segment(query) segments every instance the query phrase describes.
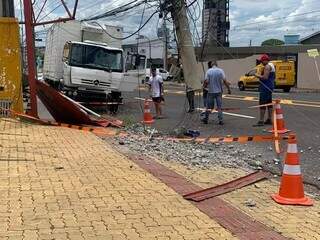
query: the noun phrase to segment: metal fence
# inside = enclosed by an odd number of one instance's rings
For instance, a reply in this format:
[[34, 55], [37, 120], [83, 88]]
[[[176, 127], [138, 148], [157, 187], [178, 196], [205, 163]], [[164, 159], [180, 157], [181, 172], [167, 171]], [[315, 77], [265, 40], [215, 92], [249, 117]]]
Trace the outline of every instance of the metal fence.
[[0, 117], [9, 117], [10, 115], [10, 113], [12, 102], [11, 100], [0, 100]]

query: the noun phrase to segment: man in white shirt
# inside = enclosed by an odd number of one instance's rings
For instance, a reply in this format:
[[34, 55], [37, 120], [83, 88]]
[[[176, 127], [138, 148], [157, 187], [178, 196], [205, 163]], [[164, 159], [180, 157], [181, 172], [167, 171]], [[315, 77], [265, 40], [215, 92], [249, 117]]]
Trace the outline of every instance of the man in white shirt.
[[156, 115], [155, 118], [158, 119], [163, 118], [162, 114], [161, 103], [163, 100], [164, 102], [163, 93], [163, 80], [161, 76], [157, 74], [156, 68], [152, 66], [151, 71], [151, 75], [148, 83], [149, 87], [149, 91], [155, 106], [156, 111]]

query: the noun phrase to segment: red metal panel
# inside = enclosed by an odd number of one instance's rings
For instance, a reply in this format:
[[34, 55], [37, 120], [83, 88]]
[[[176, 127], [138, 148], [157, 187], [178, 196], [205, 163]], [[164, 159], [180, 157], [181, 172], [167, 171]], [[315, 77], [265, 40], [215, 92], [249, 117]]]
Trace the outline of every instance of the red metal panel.
[[189, 193], [183, 196], [184, 198], [188, 200], [192, 200], [197, 202], [227, 193], [243, 187], [254, 183], [266, 178], [269, 176], [269, 173], [261, 171], [257, 171], [255, 172], [247, 175], [236, 179], [226, 183], [216, 186], [198, 191], [197, 192]]
[[90, 119], [89, 115], [73, 103], [64, 97], [63, 97], [61, 93], [52, 88], [45, 83], [36, 80], [36, 88], [38, 96], [42, 102], [56, 121], [59, 122], [71, 124], [95, 125], [95, 122]]

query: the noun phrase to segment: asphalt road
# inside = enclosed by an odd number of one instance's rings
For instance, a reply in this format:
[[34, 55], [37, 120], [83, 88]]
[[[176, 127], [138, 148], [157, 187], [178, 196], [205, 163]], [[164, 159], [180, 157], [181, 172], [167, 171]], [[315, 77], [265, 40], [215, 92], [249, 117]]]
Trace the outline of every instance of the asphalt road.
[[[217, 114], [212, 114], [208, 125], [201, 124], [199, 111], [191, 114], [187, 113], [188, 105], [185, 97], [184, 88], [177, 86], [166, 86], [165, 102], [163, 105], [165, 119], [158, 120], [152, 125], [159, 130], [170, 134], [175, 128], [183, 126], [189, 129], [199, 130], [202, 136], [230, 136], [264, 135], [268, 134], [269, 126], [256, 128], [251, 126], [258, 121], [259, 109], [249, 109], [250, 106], [258, 105], [258, 92], [253, 90], [241, 92], [235, 88], [230, 95], [224, 95], [223, 104], [223, 108], [240, 108], [240, 110], [234, 111], [230, 111], [224, 114], [224, 119], [225, 125], [221, 126], [217, 124]], [[309, 182], [320, 186], [320, 93], [284, 93], [277, 90], [274, 94], [274, 99], [281, 99], [283, 103], [281, 106], [284, 112], [285, 123], [287, 128], [297, 134], [298, 142], [298, 147], [301, 152], [300, 157], [304, 179]], [[138, 122], [142, 120], [142, 114], [143, 102], [135, 99], [135, 97], [139, 97], [144, 98], [148, 94], [143, 90], [132, 93], [128, 93], [124, 95], [124, 105], [120, 107], [119, 116], [128, 123]], [[264, 152], [263, 156], [269, 161], [278, 156], [269, 147], [273, 147], [273, 143], [250, 143], [253, 148], [258, 148]], [[202, 108], [202, 96], [196, 96], [196, 103], [197, 107]], [[286, 143], [282, 142], [281, 147], [286, 151]], [[279, 159], [283, 159], [283, 154], [281, 154]]]

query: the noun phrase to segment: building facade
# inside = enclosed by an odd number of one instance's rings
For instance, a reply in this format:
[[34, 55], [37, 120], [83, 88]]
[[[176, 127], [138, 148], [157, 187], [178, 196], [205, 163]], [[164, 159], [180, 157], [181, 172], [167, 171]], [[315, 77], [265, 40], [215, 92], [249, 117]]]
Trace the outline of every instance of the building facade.
[[301, 39], [300, 42], [300, 43], [305, 45], [308, 44], [320, 44], [320, 31], [316, 32], [308, 36]]
[[202, 16], [202, 39], [203, 43], [207, 46], [222, 46], [229, 47], [229, 32], [230, 28], [229, 11], [229, 0], [204, 0]]
[[[159, 67], [163, 67], [163, 64], [165, 52], [165, 44], [163, 40], [164, 39], [153, 39], [149, 40], [145, 39], [138, 39], [133, 42], [122, 45], [123, 51], [124, 49], [124, 53], [125, 57], [128, 53], [138, 53], [142, 55], [146, 56], [148, 65], [151, 65], [148, 63], [151, 63], [158, 66]], [[168, 58], [170, 53], [168, 51]]]

